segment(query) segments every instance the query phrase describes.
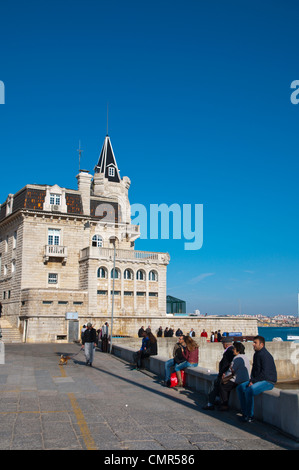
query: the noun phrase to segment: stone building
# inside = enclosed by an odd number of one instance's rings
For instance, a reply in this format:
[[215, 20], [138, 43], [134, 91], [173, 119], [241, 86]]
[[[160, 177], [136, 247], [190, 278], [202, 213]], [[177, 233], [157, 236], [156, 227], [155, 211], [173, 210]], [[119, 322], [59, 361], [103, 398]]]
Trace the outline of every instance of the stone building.
[[140, 235], [139, 226], [132, 225], [128, 192], [131, 183], [128, 177], [121, 178], [109, 136], [107, 134], [93, 175], [82, 169], [77, 176], [78, 186], [76, 190], [53, 186], [29, 184], [14, 194], [10, 194], [0, 208], [0, 301], [2, 305], [2, 317], [21, 330], [24, 341], [31, 342], [43, 341], [48, 342], [77, 340], [80, 335], [80, 327], [89, 320], [98, 328], [110, 318], [113, 304], [115, 322], [114, 333], [128, 335], [136, 332], [137, 326], [153, 318], [161, 319], [166, 316], [166, 280], [169, 255], [165, 253], [138, 251], [134, 249], [134, 242]]

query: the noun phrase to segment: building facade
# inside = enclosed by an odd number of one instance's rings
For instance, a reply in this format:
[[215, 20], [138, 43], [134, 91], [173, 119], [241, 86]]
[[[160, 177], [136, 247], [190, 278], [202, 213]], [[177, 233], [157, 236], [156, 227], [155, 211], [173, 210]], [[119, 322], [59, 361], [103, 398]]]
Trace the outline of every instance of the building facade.
[[89, 320], [98, 328], [110, 318], [113, 307], [115, 322], [115, 334], [130, 335], [138, 320], [155, 318], [160, 319], [166, 316], [166, 289], [168, 254], [135, 250], [134, 244], [140, 235], [139, 226], [131, 225], [131, 214], [128, 193], [131, 182], [128, 177], [121, 178], [109, 136], [106, 136], [98, 162], [92, 174], [82, 169], [77, 176], [78, 186], [76, 190], [53, 186], [28, 184], [15, 194], [10, 194], [0, 208], [0, 301], [2, 305], [2, 314], [11, 324], [20, 328], [25, 342], [38, 342], [72, 341], [79, 339], [81, 326]]

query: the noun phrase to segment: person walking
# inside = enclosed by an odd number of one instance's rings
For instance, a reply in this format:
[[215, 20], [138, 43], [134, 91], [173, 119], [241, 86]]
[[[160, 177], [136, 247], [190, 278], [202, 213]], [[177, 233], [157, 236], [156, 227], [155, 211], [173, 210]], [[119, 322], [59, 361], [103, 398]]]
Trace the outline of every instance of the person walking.
[[102, 352], [107, 353], [108, 351], [109, 330], [109, 326], [108, 322], [104, 322], [106, 323], [102, 326], [101, 339], [102, 337]]
[[242, 415], [241, 421], [246, 422], [252, 422], [254, 419], [254, 397], [263, 392], [268, 390], [272, 390], [277, 380], [277, 371], [273, 357], [265, 346], [265, 340], [263, 336], [258, 335], [254, 337], [253, 346], [255, 352], [253, 358], [253, 363], [250, 378], [249, 380], [238, 385], [237, 392], [239, 397]]
[[88, 365], [89, 364], [91, 368], [93, 366], [92, 365], [94, 357], [94, 350], [96, 346], [96, 330], [93, 328], [91, 322], [87, 323], [87, 328], [84, 333], [83, 335], [83, 339], [82, 343], [84, 346], [85, 355], [86, 359], [86, 365]]

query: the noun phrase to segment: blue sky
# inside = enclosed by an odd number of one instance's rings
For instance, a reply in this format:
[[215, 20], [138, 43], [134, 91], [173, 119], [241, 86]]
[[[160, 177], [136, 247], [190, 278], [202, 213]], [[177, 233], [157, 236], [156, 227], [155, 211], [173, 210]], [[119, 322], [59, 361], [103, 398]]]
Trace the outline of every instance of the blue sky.
[[299, 79], [298, 38], [299, 7], [297, 1], [165, 0], [161, 1], [79, 0], [24, 1], [2, 0], [0, 6], [0, 78], [5, 84], [5, 105], [0, 105], [0, 153], [1, 157], [0, 202], [29, 183], [51, 184], [77, 189], [78, 140], [83, 148], [82, 167], [91, 171], [96, 163], [106, 132], [106, 107], [109, 102], [109, 133], [122, 176], [129, 176], [132, 182], [129, 195], [131, 203], [149, 204], [203, 204], [203, 247], [196, 251], [184, 251], [184, 240], [138, 240], [136, 249], [168, 251], [171, 257], [168, 273], [168, 293], [186, 300], [189, 313], [195, 309], [212, 314], [284, 314], [296, 314], [299, 288], [298, 201], [299, 106], [291, 103], [291, 81]]

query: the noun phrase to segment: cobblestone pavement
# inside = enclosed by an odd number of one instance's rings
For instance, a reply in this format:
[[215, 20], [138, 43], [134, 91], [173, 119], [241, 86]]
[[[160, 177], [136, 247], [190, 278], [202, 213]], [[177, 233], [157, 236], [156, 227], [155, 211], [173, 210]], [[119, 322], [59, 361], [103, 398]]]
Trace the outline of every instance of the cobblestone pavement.
[[[172, 451], [223, 450], [267, 450], [298, 449], [298, 445], [275, 429], [260, 422], [240, 424], [236, 412], [203, 412], [200, 407], [205, 403], [205, 397], [190, 390], [177, 391], [163, 387], [158, 377], [131, 369], [129, 365], [112, 356], [96, 351], [93, 367], [86, 366], [84, 354], [76, 344], [6, 344], [5, 349], [5, 364], [0, 366], [0, 450], [12, 449], [48, 450], [63, 449], [78, 450], [93, 449], [114, 451], [129, 450]], [[59, 366], [60, 354], [77, 355], [64, 366]]]

